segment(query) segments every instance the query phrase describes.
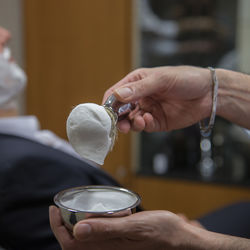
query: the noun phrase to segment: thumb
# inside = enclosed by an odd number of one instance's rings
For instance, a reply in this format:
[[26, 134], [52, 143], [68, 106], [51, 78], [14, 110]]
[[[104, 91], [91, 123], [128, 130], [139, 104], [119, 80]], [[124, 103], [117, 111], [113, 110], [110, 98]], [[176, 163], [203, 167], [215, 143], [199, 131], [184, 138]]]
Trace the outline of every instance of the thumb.
[[131, 82], [124, 85], [114, 90], [114, 94], [118, 100], [124, 103], [132, 102], [137, 101], [142, 98], [148, 96], [149, 96], [157, 92], [159, 88], [152, 76], [147, 77], [140, 80]]
[[[92, 241], [105, 240], [109, 239], [116, 238], [122, 235], [124, 237], [125, 234], [131, 230], [128, 230], [129, 225], [127, 225], [126, 220], [124, 220], [125, 216], [120, 218], [107, 218], [89, 219], [80, 222], [76, 224], [73, 230], [74, 237], [78, 240], [81, 241]], [[126, 232], [123, 230], [126, 229]]]

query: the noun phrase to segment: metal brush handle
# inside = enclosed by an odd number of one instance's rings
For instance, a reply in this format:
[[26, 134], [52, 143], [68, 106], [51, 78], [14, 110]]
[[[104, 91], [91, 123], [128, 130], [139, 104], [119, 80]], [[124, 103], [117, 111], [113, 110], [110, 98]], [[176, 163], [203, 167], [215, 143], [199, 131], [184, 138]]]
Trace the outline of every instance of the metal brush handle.
[[120, 120], [125, 119], [125, 118], [128, 114], [131, 111], [135, 108], [135, 104], [130, 104], [132, 103], [125, 104], [117, 100], [115, 96], [113, 95], [112, 95], [108, 97], [108, 98], [105, 102], [103, 106], [109, 109], [117, 115], [117, 119]]

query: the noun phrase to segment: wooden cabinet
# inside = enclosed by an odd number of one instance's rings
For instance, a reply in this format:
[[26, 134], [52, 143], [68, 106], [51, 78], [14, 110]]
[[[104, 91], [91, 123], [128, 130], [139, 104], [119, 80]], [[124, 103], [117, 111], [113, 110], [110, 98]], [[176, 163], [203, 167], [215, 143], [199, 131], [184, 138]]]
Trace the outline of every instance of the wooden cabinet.
[[[76, 0], [72, 1], [64, 0], [24, 0], [24, 25], [26, 52], [26, 60], [28, 79], [27, 102], [27, 113], [37, 115], [41, 123], [42, 128], [51, 130], [60, 136], [66, 138], [65, 126], [67, 117], [72, 108], [79, 103], [91, 102], [100, 104], [105, 90], [124, 76], [131, 70], [131, 0], [125, 0]], [[128, 151], [130, 140], [128, 136], [119, 136], [114, 152], [110, 154], [103, 167], [123, 183], [127, 182], [127, 173], [125, 168], [129, 165]], [[120, 171], [117, 176], [117, 168]]]
[[150, 210], [168, 210], [173, 212], [186, 214], [190, 218], [196, 218], [226, 205], [236, 202], [250, 200], [250, 192], [249, 188], [234, 186], [214, 184], [199, 182], [179, 180], [177, 179], [169, 179], [153, 177], [144, 177], [140, 176], [135, 178], [133, 189], [137, 191], [142, 197], [142, 204], [145, 209]]

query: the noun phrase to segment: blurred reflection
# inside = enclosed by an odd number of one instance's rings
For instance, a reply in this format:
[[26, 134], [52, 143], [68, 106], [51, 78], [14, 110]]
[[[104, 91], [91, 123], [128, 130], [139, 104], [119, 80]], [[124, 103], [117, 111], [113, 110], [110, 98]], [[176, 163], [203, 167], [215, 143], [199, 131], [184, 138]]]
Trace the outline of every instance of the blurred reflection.
[[196, 1], [188, 0], [140, 0], [140, 20], [142, 35], [142, 49], [141, 53], [143, 66], [150, 66], [172, 64], [170, 65], [189, 64], [200, 66], [216, 66], [219, 60], [229, 51], [235, 48], [235, 37], [236, 1], [227, 1], [205, 0]]
[[[215, 0], [140, 0], [139, 11], [141, 39], [141, 67], [151, 67], [165, 65], [180, 65], [185, 64], [205, 67], [209, 66], [237, 70], [237, 51], [235, 45], [236, 35], [237, 1]], [[242, 129], [217, 117], [213, 134], [209, 137], [201, 138], [198, 126], [194, 126], [178, 131], [148, 134], [142, 132], [141, 139], [141, 167], [138, 174], [151, 175], [159, 175], [169, 177], [177, 177], [232, 183], [250, 183], [250, 174], [248, 169], [250, 142], [246, 138]]]

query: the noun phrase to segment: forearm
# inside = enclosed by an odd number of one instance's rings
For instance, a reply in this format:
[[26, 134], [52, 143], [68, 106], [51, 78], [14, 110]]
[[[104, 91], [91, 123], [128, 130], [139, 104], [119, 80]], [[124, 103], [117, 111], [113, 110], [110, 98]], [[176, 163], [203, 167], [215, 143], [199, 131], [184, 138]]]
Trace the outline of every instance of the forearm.
[[188, 233], [186, 235], [188, 236], [186, 240], [184, 241], [185, 245], [180, 247], [180, 249], [193, 250], [242, 250], [246, 250], [250, 249], [250, 240], [248, 239], [231, 236], [212, 232], [192, 226], [188, 226], [188, 228], [186, 229]]
[[221, 69], [216, 70], [219, 83], [218, 95], [218, 99], [217, 114], [218, 115], [228, 120], [241, 126], [250, 129], [250, 76], [245, 74], [240, 73]]
[[226, 235], [219, 234], [210, 232], [211, 236], [211, 242], [210, 240], [211, 245], [212, 246], [206, 249], [215, 250], [246, 250], [250, 249], [250, 240], [248, 239], [242, 238]]

